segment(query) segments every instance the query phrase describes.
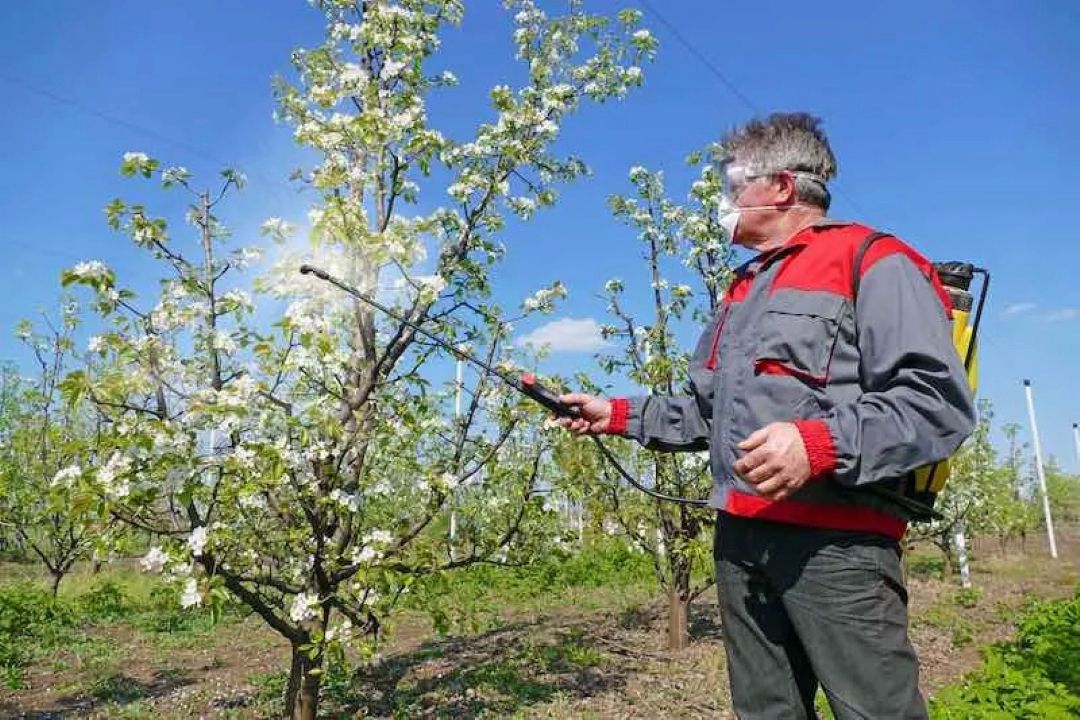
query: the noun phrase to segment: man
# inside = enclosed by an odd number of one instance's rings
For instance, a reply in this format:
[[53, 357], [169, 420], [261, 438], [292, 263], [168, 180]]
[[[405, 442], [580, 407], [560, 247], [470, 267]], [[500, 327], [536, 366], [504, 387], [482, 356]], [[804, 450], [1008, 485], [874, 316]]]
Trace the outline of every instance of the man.
[[561, 399], [580, 408], [582, 418], [561, 422], [577, 433], [618, 433], [658, 450], [709, 450], [715, 485], [709, 503], [718, 510], [714, 551], [733, 703], [742, 720], [815, 717], [814, 698], [820, 683], [837, 718], [926, 718], [926, 708], [918, 688], [918, 663], [907, 633], [907, 597], [901, 574], [899, 543], [910, 516], [897, 498], [912, 470], [951, 455], [974, 427], [974, 407], [962, 365], [951, 342], [948, 299], [928, 261], [894, 237], [882, 237], [868, 246], [858, 268], [854, 266], [870, 227], [825, 218], [831, 197], [826, 184], [836, 175], [836, 161], [817, 118], [797, 112], [753, 121], [723, 137], [721, 222], [734, 241], [757, 254], [738, 270], [715, 320], [701, 338], [691, 363], [691, 394], [686, 397], [649, 397], [607, 400], [575, 393]]

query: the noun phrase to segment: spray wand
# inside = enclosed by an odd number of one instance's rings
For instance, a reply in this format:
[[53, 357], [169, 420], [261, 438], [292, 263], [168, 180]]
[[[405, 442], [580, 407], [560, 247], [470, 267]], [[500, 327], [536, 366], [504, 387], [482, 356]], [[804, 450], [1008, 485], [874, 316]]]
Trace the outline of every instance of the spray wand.
[[[580, 418], [580, 409], [560, 401], [557, 393], [538, 382], [534, 374], [527, 372], [518, 377], [487, 363], [426, 329], [326, 271], [308, 264], [303, 264], [300, 268], [301, 274], [312, 275], [338, 288], [396, 321], [401, 323], [456, 356], [473, 364], [544, 407], [559, 417]], [[597, 436], [591, 436], [602, 455], [629, 484], [654, 498], [691, 506], [704, 507], [708, 505], [707, 501], [664, 494], [656, 491], [642, 484], [627, 471]]]

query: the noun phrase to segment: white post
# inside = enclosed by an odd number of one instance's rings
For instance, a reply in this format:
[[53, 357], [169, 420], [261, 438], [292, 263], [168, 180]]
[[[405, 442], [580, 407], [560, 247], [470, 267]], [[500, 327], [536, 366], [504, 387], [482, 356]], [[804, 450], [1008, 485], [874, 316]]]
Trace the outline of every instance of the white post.
[[967, 552], [965, 530], [962, 523], [956, 528], [955, 539], [957, 550], [957, 556], [960, 572], [961, 584], [963, 588], [971, 588], [970, 567]]
[[[463, 369], [463, 360], [458, 359], [456, 365], [456, 385], [455, 408], [455, 420], [459, 421], [462, 414]], [[452, 561], [457, 528], [456, 511], [451, 509], [449, 536], [450, 542], [450, 555]]]
[[1080, 461], [1080, 423], [1073, 423], [1072, 427], [1073, 429], [1075, 448], [1077, 456], [1078, 461]]
[[1026, 395], [1036, 464], [1036, 471], [1041, 491], [1043, 508], [1046, 524], [1051, 557], [1055, 559], [1058, 557], [1046, 482], [1042, 458], [1030, 380], [1025, 379], [1023, 383]]

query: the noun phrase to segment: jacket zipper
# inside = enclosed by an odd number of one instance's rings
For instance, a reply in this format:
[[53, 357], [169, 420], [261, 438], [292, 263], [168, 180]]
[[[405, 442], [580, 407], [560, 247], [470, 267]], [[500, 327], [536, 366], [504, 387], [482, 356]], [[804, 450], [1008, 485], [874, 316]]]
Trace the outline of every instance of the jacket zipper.
[[716, 369], [718, 362], [718, 348], [724, 326], [726, 322], [730, 308], [730, 300], [725, 304], [710, 350], [709, 358], [706, 364], [706, 369], [712, 371]]

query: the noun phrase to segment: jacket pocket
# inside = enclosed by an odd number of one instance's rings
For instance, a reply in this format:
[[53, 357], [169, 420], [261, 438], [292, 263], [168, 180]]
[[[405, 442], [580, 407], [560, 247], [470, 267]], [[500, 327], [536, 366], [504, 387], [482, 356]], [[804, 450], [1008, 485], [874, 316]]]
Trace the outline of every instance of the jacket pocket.
[[755, 374], [791, 376], [815, 386], [824, 387], [828, 382], [829, 368], [839, 331], [840, 321], [845, 302], [842, 297], [826, 293], [797, 291], [783, 291], [770, 297], [761, 321], [759, 342], [753, 358]]

